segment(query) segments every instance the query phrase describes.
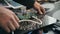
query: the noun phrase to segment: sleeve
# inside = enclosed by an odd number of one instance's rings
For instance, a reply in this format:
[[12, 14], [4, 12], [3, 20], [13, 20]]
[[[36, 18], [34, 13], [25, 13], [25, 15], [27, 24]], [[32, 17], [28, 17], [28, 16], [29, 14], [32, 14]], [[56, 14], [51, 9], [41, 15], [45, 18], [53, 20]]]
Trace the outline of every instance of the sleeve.
[[32, 8], [35, 1], [36, 0], [14, 0], [14, 1], [26, 6], [28, 7], [26, 8]]

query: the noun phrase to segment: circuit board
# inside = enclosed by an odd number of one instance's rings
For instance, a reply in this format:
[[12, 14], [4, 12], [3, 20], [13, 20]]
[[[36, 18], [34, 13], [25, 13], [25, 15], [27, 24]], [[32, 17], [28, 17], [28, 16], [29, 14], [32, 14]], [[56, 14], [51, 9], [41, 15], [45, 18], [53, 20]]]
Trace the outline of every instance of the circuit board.
[[13, 10], [16, 11], [18, 12], [14, 12], [16, 13], [16, 15], [20, 18], [18, 19], [23, 19], [21, 20], [26, 19], [31, 19], [33, 15], [34, 16], [36, 17], [40, 15], [40, 19], [42, 16], [44, 16], [38, 13], [37, 12], [36, 10], [32, 9], [28, 10], [24, 12], [19, 11], [19, 8], [18, 11], [17, 10]]
[[[19, 9], [14, 10], [15, 14], [17, 15], [21, 22], [19, 22], [20, 23], [20, 28], [19, 28], [20, 30], [35, 30], [35, 29], [39, 29], [41, 27], [41, 24], [40, 24], [41, 22], [39, 20], [40, 20], [40, 18], [42, 18], [44, 16], [37, 13], [37, 11], [33, 9], [31, 9], [24, 12], [21, 12], [21, 10]], [[34, 16], [34, 18], [32, 16]], [[36, 18], [36, 19], [35, 19]]]

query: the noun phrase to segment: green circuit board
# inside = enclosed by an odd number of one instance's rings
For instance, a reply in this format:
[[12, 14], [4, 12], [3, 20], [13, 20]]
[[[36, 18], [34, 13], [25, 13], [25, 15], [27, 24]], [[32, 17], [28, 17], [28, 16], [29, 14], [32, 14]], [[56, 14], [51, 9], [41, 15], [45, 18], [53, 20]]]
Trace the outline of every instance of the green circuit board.
[[28, 19], [32, 17], [30, 16], [36, 16], [36, 14], [34, 13], [28, 13], [30, 14], [18, 15], [20, 14], [16, 15], [21, 19]]
[[37, 16], [38, 14], [36, 12], [32, 11], [28, 11], [25, 13], [17, 13], [17, 15], [19, 18], [20, 19], [24, 20], [22, 19], [29, 19], [33, 17], [31, 16]]

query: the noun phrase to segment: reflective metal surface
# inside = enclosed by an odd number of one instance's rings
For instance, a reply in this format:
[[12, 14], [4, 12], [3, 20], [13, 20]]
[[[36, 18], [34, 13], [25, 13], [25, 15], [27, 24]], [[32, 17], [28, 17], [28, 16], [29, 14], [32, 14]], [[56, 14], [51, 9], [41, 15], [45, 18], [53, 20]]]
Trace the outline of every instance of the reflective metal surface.
[[50, 25], [56, 23], [57, 19], [54, 18], [47, 15], [45, 15], [43, 21], [42, 19], [43, 23], [42, 27]]

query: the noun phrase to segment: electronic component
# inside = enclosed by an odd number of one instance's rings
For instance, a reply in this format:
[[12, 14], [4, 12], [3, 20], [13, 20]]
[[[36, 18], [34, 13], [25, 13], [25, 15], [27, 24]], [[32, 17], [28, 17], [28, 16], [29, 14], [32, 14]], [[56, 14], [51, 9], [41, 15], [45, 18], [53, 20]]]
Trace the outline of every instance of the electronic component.
[[6, 2], [4, 0], [0, 0], [0, 5], [4, 6], [8, 6]]
[[24, 6], [12, 0], [4, 0], [5, 2], [6, 3], [11, 7], [14, 9], [15, 9], [19, 8], [24, 7]]
[[[33, 9], [27, 10], [26, 11], [21, 11], [21, 9], [13, 9], [14, 12], [15, 12], [16, 15], [18, 16], [19, 19], [20, 19], [19, 24], [20, 24], [20, 28], [19, 28], [20, 30], [27, 30], [28, 31], [28, 30], [35, 30], [35, 29], [39, 29], [42, 24], [42, 21], [39, 18], [43, 17], [43, 15], [41, 15], [39, 16], [39, 14], [37, 13], [37, 11]], [[38, 17], [40, 17], [38, 18]], [[37, 16], [38, 16], [38, 17]]]

